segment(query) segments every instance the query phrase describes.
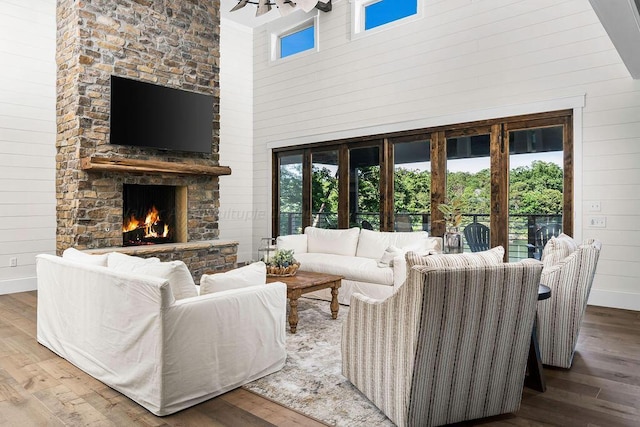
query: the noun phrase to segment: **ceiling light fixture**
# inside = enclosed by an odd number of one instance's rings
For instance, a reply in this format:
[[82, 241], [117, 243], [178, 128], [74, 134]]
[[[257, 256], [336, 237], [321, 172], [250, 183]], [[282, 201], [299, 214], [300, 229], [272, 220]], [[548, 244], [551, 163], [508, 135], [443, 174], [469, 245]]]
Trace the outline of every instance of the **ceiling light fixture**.
[[256, 17], [260, 16], [270, 11], [272, 6], [277, 6], [279, 11], [282, 16], [285, 16], [298, 9], [308, 12], [315, 8], [328, 13], [332, 8], [331, 0], [324, 1], [312, 0], [277, 0], [273, 3], [269, 0], [239, 0], [236, 6], [231, 9], [231, 13], [243, 8], [248, 4], [257, 5]]

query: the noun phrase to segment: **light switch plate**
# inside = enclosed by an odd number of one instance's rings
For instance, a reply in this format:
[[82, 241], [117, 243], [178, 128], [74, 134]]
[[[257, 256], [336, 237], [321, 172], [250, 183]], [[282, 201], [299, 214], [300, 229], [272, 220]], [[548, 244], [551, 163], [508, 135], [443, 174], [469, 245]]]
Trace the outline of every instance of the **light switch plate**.
[[591, 212], [600, 212], [601, 210], [601, 205], [600, 201], [590, 201], [592, 202], [588, 202], [588, 210]]
[[606, 217], [590, 217], [588, 221], [588, 223], [589, 227], [598, 228], [606, 228]]

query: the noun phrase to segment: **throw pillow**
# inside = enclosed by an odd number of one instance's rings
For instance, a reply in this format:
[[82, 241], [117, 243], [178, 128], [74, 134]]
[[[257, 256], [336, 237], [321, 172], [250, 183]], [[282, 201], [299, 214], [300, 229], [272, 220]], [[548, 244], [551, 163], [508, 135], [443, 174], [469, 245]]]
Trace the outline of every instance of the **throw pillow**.
[[393, 246], [403, 249], [406, 251], [411, 250], [418, 252], [425, 252], [431, 246], [435, 239], [430, 239], [427, 232], [423, 231], [411, 232], [385, 232], [362, 229], [359, 235], [356, 254], [355, 256], [379, 260], [382, 256], [386, 248]]
[[300, 234], [298, 235], [292, 235], [278, 236], [276, 241], [276, 245], [278, 250], [284, 249], [285, 250], [294, 250], [294, 254], [300, 254], [307, 253], [307, 234]]
[[417, 242], [404, 246], [401, 248], [403, 252], [414, 252], [423, 255], [437, 254], [438, 239], [422, 239]]
[[107, 267], [108, 254], [96, 255], [88, 254], [80, 251], [74, 248], [68, 248], [62, 253], [62, 258], [83, 263], [86, 264]]
[[261, 261], [227, 272], [208, 275], [203, 275], [200, 280], [200, 295], [208, 294], [232, 289], [236, 289], [251, 286], [266, 284], [266, 264]]
[[144, 258], [133, 256], [128, 255], [117, 252], [112, 252], [108, 254], [107, 265], [109, 268], [118, 269], [122, 268], [126, 271], [130, 271], [126, 269], [128, 268], [137, 265], [143, 264], [156, 263], [160, 262], [159, 258], [154, 257], [148, 258]]
[[198, 294], [193, 278], [186, 265], [183, 261], [159, 262], [147, 261], [149, 262], [127, 262], [121, 263], [116, 267], [110, 267], [117, 271], [138, 274], [147, 275], [164, 279], [168, 281], [173, 294], [176, 300], [197, 296]]
[[394, 246], [389, 246], [385, 251], [382, 256], [377, 265], [381, 268], [392, 267], [393, 265], [393, 260], [396, 256], [403, 255], [404, 251]]
[[543, 262], [545, 269], [551, 267], [557, 264], [576, 250], [578, 249], [578, 243], [571, 237], [563, 233], [557, 237], [553, 237], [548, 241], [543, 250], [541, 260]]
[[338, 230], [332, 229], [324, 229], [313, 227], [305, 227], [305, 233], [307, 236], [307, 251], [310, 253], [320, 253], [351, 256], [355, 256], [360, 232], [359, 228], [342, 229]]

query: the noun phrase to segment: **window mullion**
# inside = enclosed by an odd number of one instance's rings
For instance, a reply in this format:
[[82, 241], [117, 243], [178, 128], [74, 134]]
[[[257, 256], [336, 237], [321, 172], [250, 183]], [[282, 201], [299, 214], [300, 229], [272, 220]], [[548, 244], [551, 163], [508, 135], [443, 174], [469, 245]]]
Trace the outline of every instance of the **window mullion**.
[[573, 183], [573, 126], [572, 117], [565, 117], [563, 129], [563, 169], [564, 173], [563, 186], [563, 232], [573, 237], [573, 198], [574, 194]]
[[507, 125], [495, 124], [491, 126], [490, 154], [491, 160], [491, 190], [490, 237], [491, 247], [502, 246], [505, 248], [505, 261], [508, 260], [508, 236], [509, 220], [508, 197], [509, 155], [509, 139]]
[[312, 186], [312, 171], [311, 150], [305, 148], [303, 156], [303, 186], [302, 209], [302, 229], [311, 225], [311, 208]]
[[349, 170], [350, 155], [348, 146], [344, 144], [339, 147], [338, 173], [339, 177], [338, 182], [339, 191], [338, 196], [338, 228], [343, 229], [349, 228], [349, 181], [350, 177]]
[[382, 144], [381, 156], [380, 160], [381, 170], [380, 185], [381, 183], [380, 193], [381, 197], [380, 228], [381, 231], [393, 231], [394, 192], [394, 162], [393, 145], [388, 138], [384, 138]]
[[444, 131], [439, 131], [431, 134], [431, 183], [432, 187], [431, 192], [431, 235], [442, 237], [445, 231], [444, 217], [438, 208], [440, 204], [445, 203], [446, 191], [446, 139]]

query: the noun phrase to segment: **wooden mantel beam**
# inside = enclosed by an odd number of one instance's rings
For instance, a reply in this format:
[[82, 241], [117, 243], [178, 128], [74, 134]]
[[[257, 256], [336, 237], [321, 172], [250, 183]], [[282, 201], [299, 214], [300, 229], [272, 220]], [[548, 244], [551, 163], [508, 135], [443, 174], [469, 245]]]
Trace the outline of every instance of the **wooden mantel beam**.
[[184, 175], [202, 175], [219, 176], [231, 174], [231, 168], [227, 166], [210, 166], [172, 162], [150, 160], [130, 159], [118, 157], [86, 157], [81, 159], [81, 168], [86, 171], [102, 171], [144, 173], [166, 173]]

